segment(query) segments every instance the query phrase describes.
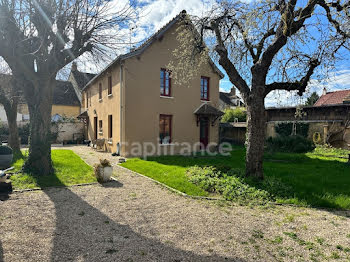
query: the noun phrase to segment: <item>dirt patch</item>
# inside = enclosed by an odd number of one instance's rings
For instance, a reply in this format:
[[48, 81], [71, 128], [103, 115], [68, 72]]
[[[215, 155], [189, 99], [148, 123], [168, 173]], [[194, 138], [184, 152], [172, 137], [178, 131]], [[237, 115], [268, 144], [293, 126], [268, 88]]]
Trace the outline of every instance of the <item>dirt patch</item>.
[[55, 188], [41, 191], [12, 194], [8, 200], [0, 203], [0, 261], [152, 261], [323, 261], [327, 260], [348, 261], [350, 253], [350, 212], [331, 212], [324, 210], [278, 206], [265, 208], [261, 207], [229, 206], [216, 202], [188, 199], [172, 193], [149, 180], [116, 167], [117, 159], [108, 154], [94, 152], [88, 148], [79, 146], [70, 148], [80, 155], [89, 164], [97, 163], [100, 158], [107, 158], [112, 161], [118, 181], [109, 184], [67, 188]]

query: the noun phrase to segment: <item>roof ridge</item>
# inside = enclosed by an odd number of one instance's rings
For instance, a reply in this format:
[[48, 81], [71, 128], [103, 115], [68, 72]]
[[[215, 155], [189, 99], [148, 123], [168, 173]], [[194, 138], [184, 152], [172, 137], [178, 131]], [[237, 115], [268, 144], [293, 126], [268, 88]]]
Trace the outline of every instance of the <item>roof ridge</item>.
[[[156, 37], [157, 36], [167, 31], [174, 23], [178, 21], [179, 18], [184, 18], [187, 14], [186, 10], [182, 10], [182, 11], [162, 27], [156, 32], [147, 38], [140, 46], [129, 52], [118, 56], [110, 63], [99, 73], [86, 84], [82, 90], [83, 91], [101, 75], [112, 66], [117, 63], [128, 58], [135, 56], [142, 53], [144, 49], [148, 47], [153, 41]], [[225, 76], [215, 64], [209, 56], [209, 61], [210, 65], [215, 69], [213, 70], [223, 78]]]

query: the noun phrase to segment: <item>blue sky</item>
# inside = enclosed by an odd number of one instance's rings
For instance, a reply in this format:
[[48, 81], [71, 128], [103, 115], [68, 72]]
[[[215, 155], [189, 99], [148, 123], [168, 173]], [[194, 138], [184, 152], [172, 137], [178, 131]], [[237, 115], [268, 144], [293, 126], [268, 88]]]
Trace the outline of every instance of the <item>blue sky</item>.
[[[136, 8], [141, 12], [141, 18], [132, 26], [134, 29], [125, 33], [131, 36], [132, 42], [140, 42], [146, 39], [179, 13], [185, 8], [188, 14], [202, 16], [215, 2], [215, 0], [139, 0]], [[302, 98], [292, 93], [282, 91], [271, 94], [266, 98], [265, 102], [266, 106], [291, 106], [302, 102], [311, 92], [315, 91], [320, 94], [321, 94], [324, 87], [329, 91], [345, 89], [350, 89], [350, 61], [349, 60], [340, 62], [336, 65], [336, 69], [332, 72], [321, 81], [312, 80], [309, 85], [309, 87], [303, 98]], [[228, 91], [231, 89], [232, 85], [225, 74], [225, 78], [220, 81], [220, 91]], [[128, 3], [128, 0], [116, 1], [118, 0], [114, 0], [111, 2], [122, 3]]]

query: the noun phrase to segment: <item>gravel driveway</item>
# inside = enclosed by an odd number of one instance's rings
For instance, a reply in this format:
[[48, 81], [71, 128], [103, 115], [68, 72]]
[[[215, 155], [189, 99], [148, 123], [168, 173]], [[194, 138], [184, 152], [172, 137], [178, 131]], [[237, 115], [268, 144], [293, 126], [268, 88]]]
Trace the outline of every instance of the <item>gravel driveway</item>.
[[[95, 185], [65, 188], [12, 194], [9, 200], [0, 203], [0, 261], [12, 262], [21, 261], [144, 261], [311, 261], [333, 260], [338, 261], [349, 261], [350, 253], [350, 212], [332, 212], [324, 210], [278, 206], [269, 208], [240, 206], [229, 206], [209, 201], [189, 199], [175, 194], [149, 180], [115, 166], [118, 182], [107, 183], [103, 186]], [[97, 163], [99, 158], [104, 157], [114, 159], [109, 154], [97, 153], [86, 147], [69, 147], [82, 157], [89, 164]]]

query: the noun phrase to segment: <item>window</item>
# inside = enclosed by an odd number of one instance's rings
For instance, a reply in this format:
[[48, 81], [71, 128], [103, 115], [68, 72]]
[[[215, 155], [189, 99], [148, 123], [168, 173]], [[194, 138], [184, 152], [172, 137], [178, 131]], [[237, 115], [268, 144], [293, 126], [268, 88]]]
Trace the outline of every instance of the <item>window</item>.
[[102, 124], [102, 120], [99, 120], [99, 132], [102, 133], [102, 129], [103, 125]]
[[167, 144], [171, 143], [172, 127], [172, 116], [170, 115], [160, 115], [159, 124], [159, 133], [160, 143], [163, 144]]
[[163, 96], [171, 96], [171, 84], [170, 71], [165, 69], [161, 69], [160, 74], [160, 95]]
[[103, 84], [99, 83], [99, 100], [102, 100], [102, 85]]
[[208, 102], [209, 98], [209, 77], [206, 77], [202, 76], [201, 79], [201, 100], [207, 100]]
[[112, 76], [109, 76], [108, 79], [108, 95], [111, 95], [112, 93]]
[[86, 108], [90, 107], [89, 106], [89, 93], [88, 92], [84, 93], [86, 94]]
[[108, 115], [108, 138], [112, 138], [113, 130], [113, 126], [112, 128], [113, 122], [112, 115]]

